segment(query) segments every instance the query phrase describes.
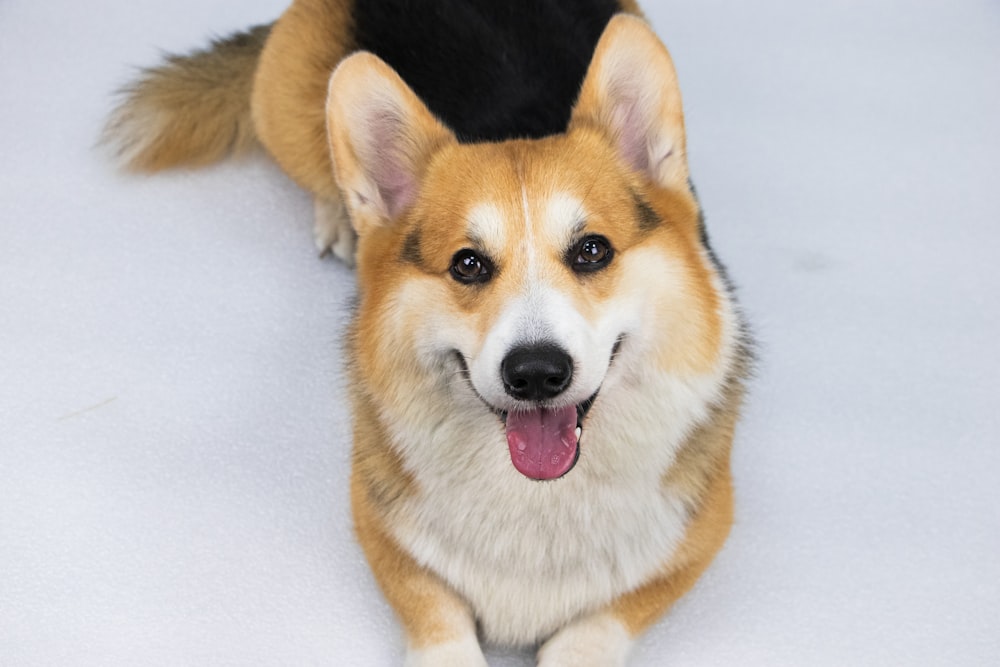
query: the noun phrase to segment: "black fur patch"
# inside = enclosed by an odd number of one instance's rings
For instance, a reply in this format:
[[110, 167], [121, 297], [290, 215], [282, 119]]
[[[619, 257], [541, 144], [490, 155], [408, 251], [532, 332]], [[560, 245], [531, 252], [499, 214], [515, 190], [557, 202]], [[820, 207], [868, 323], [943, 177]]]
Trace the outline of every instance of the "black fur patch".
[[611, 17], [620, 10], [618, 0], [436, 0], [428, 3], [411, 0], [363, 0], [353, 5], [356, 47], [375, 53], [393, 67], [431, 109], [463, 141], [499, 141], [514, 138], [534, 138], [564, 132], [596, 43]]
[[421, 233], [420, 229], [413, 229], [406, 237], [400, 253], [400, 260], [404, 262], [414, 264], [418, 266], [422, 265], [421, 240]]
[[640, 231], [645, 232], [650, 232], [657, 228], [662, 222], [662, 220], [649, 204], [639, 195], [633, 192], [633, 198], [636, 208]]
[[734, 294], [734, 288], [725, 266], [718, 258], [712, 247], [706, 223], [704, 211], [700, 203], [694, 183], [689, 178], [688, 185], [698, 207], [698, 221], [700, 242], [705, 249], [711, 262], [719, 274], [727, 290], [730, 294]]

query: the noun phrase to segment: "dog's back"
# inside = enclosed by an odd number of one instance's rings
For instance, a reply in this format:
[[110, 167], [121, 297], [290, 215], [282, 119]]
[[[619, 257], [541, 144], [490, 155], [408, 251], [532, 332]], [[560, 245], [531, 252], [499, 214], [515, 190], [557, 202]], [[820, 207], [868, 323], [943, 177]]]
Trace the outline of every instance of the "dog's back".
[[426, 5], [405, 0], [382, 0], [356, 3], [353, 15], [356, 47], [374, 53], [391, 65], [428, 106], [463, 141], [497, 141], [514, 138], [536, 138], [564, 131], [596, 42], [612, 16], [624, 8], [615, 0], [449, 0]]

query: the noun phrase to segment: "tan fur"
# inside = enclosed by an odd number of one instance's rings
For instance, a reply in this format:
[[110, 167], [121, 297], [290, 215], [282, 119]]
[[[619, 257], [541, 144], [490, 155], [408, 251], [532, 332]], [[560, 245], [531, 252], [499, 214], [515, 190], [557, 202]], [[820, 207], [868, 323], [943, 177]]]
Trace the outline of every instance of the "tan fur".
[[[508, 220], [517, 216], [521, 207], [519, 178], [523, 177], [529, 190], [555, 189], [576, 195], [591, 211], [589, 230], [599, 234], [616, 227], [620, 253], [645, 245], [657, 245], [693, 275], [690, 284], [697, 293], [673, 306], [685, 315], [674, 319], [691, 328], [691, 335], [677, 336], [679, 349], [663, 348], [663, 367], [678, 370], [701, 371], [716, 361], [721, 326], [717, 314], [718, 300], [704, 263], [698, 255], [698, 208], [689, 193], [666, 193], [647, 188], [605, 166], [616, 160], [601, 136], [583, 127], [563, 137], [472, 146], [449, 144], [436, 153], [425, 181], [426, 193], [402, 225], [379, 229], [373, 255], [400, 255], [406, 236], [417, 231], [421, 239], [421, 265], [403, 268], [403, 272], [421, 271], [436, 275], [446, 275], [453, 252], [464, 243], [463, 217], [480, 198], [493, 199], [500, 203]], [[485, 331], [519, 282], [501, 277], [501, 283], [487, 295], [471, 292], [455, 282], [448, 285], [459, 308], [479, 321], [479, 331]], [[562, 273], [555, 274], [557, 283], [584, 313], [598, 303], [614, 297], [619, 286], [615, 266], [581, 283]], [[670, 225], [653, 236], [632, 227], [627, 235], [621, 235], [621, 212], [632, 208], [631, 191], [641, 193]], [[384, 289], [390, 292], [406, 274], [373, 277], [366, 285], [381, 285], [388, 279]], [[499, 273], [521, 277], [521, 267], [514, 263], [497, 267]], [[484, 192], [479, 185], [484, 168], [490, 169], [488, 180], [495, 192]], [[507, 246], [499, 256], [517, 257], [516, 249]], [[562, 262], [562, 257], [553, 257], [555, 265]]]
[[169, 56], [165, 64], [145, 70], [138, 80], [123, 90], [124, 99], [111, 116], [105, 130], [104, 140], [113, 146], [130, 170], [151, 172], [179, 166], [191, 167], [205, 165], [232, 155], [245, 153], [257, 145], [250, 110], [249, 99], [259, 56], [271, 26], [259, 26], [248, 31], [214, 43], [207, 49], [183, 56]]
[[198, 167], [246, 152], [261, 143], [296, 183], [323, 199], [335, 200], [339, 197], [326, 144], [325, 102], [329, 77], [338, 62], [352, 50], [351, 0], [296, 0], [273, 26], [263, 26], [214, 42], [209, 48], [186, 55], [170, 55], [164, 64], [144, 71], [138, 79], [123, 90], [124, 99], [110, 117], [103, 138], [122, 157], [126, 167], [133, 170], [153, 172], [176, 167]]
[[374, 576], [394, 609], [403, 622], [410, 647], [417, 648], [452, 641], [475, 632], [475, 622], [468, 605], [437, 576], [419, 565], [387, 533], [382, 515], [384, 509], [372, 496], [372, 488], [360, 468], [355, 466], [351, 480], [351, 499], [355, 531]]
[[353, 49], [351, 34], [352, 24], [350, 16], [353, 0], [295, 0], [274, 26], [261, 56], [254, 84], [252, 102], [254, 124], [261, 142], [291, 178], [313, 194], [330, 199], [340, 197], [333, 176], [326, 135], [326, 118], [325, 105], [330, 74], [341, 59]]
[[[409, 646], [415, 648], [452, 641], [466, 635], [475, 635], [475, 623], [468, 605], [436, 575], [421, 566], [396, 543], [386, 530], [386, 519], [401, 502], [418, 491], [399, 454], [387, 445], [389, 438], [378, 418], [376, 408], [366, 396], [357, 393], [353, 396], [354, 434], [350, 492], [355, 532], [377, 581], [403, 623]], [[365, 337], [363, 330], [354, 332], [356, 345], [358, 336]]]

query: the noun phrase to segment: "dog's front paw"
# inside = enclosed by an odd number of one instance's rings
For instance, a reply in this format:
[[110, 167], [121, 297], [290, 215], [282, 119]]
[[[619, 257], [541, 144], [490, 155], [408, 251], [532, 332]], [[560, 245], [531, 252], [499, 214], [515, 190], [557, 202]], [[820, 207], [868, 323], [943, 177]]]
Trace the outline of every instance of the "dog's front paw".
[[538, 667], [624, 667], [632, 641], [625, 627], [613, 616], [603, 614], [584, 618], [563, 628], [541, 646], [538, 656]]
[[487, 663], [476, 638], [472, 636], [458, 640], [423, 647], [419, 649], [409, 648], [406, 656], [405, 667], [487, 667]]
[[314, 240], [321, 257], [331, 253], [349, 266], [354, 266], [356, 239], [356, 234], [351, 224], [346, 208], [340, 199], [327, 199], [316, 197], [314, 201]]

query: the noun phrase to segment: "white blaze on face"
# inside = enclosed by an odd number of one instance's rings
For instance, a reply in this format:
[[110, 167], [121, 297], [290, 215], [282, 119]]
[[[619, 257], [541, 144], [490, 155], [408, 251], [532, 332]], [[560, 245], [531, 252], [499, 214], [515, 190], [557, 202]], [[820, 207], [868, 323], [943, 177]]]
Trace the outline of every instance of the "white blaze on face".
[[472, 382], [480, 396], [497, 409], [510, 410], [517, 406], [517, 401], [506, 393], [501, 376], [501, 364], [508, 353], [516, 347], [543, 343], [554, 344], [569, 354], [573, 362], [573, 379], [567, 390], [552, 401], [555, 406], [574, 405], [583, 402], [598, 390], [606, 373], [612, 350], [621, 331], [613, 317], [603, 317], [597, 322], [588, 321], [574, 305], [574, 296], [561, 290], [552, 276], [571, 271], [563, 257], [565, 250], [586, 219], [586, 212], [580, 200], [564, 193], [555, 194], [540, 202], [532, 202], [525, 187], [522, 199], [521, 221], [504, 219], [504, 210], [486, 203], [476, 206], [468, 216], [470, 237], [479, 239], [487, 250], [502, 249], [517, 256], [497, 259], [505, 268], [517, 270], [517, 275], [500, 275], [504, 291], [511, 295], [490, 326], [479, 352], [468, 359]]

